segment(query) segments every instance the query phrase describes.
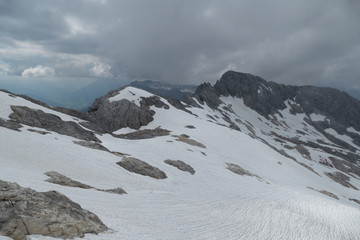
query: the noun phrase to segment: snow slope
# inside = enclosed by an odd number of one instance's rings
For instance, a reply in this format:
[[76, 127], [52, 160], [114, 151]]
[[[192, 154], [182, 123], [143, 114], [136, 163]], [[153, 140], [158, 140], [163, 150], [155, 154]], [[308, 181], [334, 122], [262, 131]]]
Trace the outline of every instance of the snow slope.
[[[151, 107], [155, 112], [154, 121], [141, 129], [151, 129], [160, 127], [171, 131], [170, 135], [150, 139], [132, 140], [116, 138], [109, 134], [97, 135], [105, 147], [112, 151], [120, 152], [142, 160], [164, 171], [169, 178], [159, 180], [129, 172], [116, 164], [122, 158], [106, 152], [88, 148], [72, 143], [78, 139], [52, 132], [46, 135], [28, 131], [31, 127], [25, 126], [18, 132], [0, 127], [0, 149], [2, 153], [0, 157], [0, 179], [17, 183], [25, 187], [30, 187], [38, 191], [56, 190], [64, 194], [84, 208], [95, 213], [111, 230], [98, 235], [87, 234], [85, 239], [273, 239], [360, 239], [360, 216], [359, 205], [348, 199], [360, 199], [360, 191], [345, 187], [325, 176], [324, 172], [331, 172], [335, 170], [319, 163], [320, 159], [330, 155], [317, 149], [308, 149], [311, 160], [294, 149], [286, 149], [297, 161], [286, 156], [273, 148], [285, 149], [283, 143], [274, 140], [274, 136], [267, 135], [272, 131], [291, 137], [322, 139], [326, 142], [326, 137], [309, 126], [302, 126], [304, 116], [287, 114], [286, 108], [282, 114], [285, 124], [276, 125], [245, 106], [241, 100], [229, 97], [222, 99], [225, 107], [231, 105], [232, 112], [227, 112], [229, 118], [238, 124], [240, 131], [229, 128], [220, 112], [206, 107], [189, 109], [193, 115], [172, 106], [168, 109]], [[56, 185], [45, 181], [47, 171], [56, 171], [75, 180], [102, 189], [121, 187], [129, 194], [122, 195], [100, 192], [93, 189], [82, 189]], [[10, 105], [23, 105], [55, 114], [68, 121], [79, 121], [72, 117], [50, 110], [29, 102], [19, 97], [10, 97], [9, 94], [0, 92], [0, 117], [7, 119], [11, 112]], [[164, 163], [166, 159], [181, 160], [193, 167], [197, 173], [192, 175]], [[227, 163], [236, 164], [259, 177], [237, 175], [227, 169]], [[175, 135], [185, 134], [206, 146], [206, 149], [176, 140]], [[135, 102], [142, 96], [147, 97], [149, 94], [131, 87]], [[353, 185], [360, 187], [360, 180], [354, 176], [350, 180]], [[336, 195], [338, 200], [317, 191], [325, 190]], [[299, 126], [306, 129], [307, 135], [298, 135]], [[54, 239], [49, 237], [32, 236], [28, 239]], [[298, 163], [303, 163], [312, 167], [312, 171]], [[167, 104], [167, 99], [160, 99]], [[266, 145], [263, 140], [270, 142]]]

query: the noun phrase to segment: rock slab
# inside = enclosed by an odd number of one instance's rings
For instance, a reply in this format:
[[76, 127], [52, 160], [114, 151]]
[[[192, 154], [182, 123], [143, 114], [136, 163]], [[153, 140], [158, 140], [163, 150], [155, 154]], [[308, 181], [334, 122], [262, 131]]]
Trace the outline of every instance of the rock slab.
[[124, 158], [122, 158], [124, 159], [116, 164], [131, 172], [146, 176], [148, 176], [157, 179], [163, 179], [167, 178], [166, 174], [164, 172], [157, 168], [152, 166], [145, 162], [135, 158], [130, 157]]
[[45, 129], [49, 131], [53, 131], [63, 135], [66, 135], [77, 138], [82, 140], [99, 142], [99, 141], [92, 132], [86, 130], [79, 126], [77, 123], [69, 121], [64, 121], [59, 117], [53, 114], [46, 113], [41, 110], [32, 109], [24, 106], [11, 106], [13, 113], [10, 114], [9, 118], [15, 121], [29, 126], [41, 128]]
[[180, 160], [170, 160], [168, 159], [164, 161], [165, 163], [175, 167], [182, 171], [184, 171], [188, 172], [193, 175], [195, 174], [195, 171], [191, 166]]

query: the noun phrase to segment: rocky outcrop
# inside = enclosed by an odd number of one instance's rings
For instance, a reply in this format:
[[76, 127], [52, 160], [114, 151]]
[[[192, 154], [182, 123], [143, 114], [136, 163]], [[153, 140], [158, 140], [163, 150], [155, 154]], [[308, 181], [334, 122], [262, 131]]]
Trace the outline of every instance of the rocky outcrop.
[[128, 127], [134, 129], [138, 129], [142, 126], [146, 126], [149, 122], [153, 121], [153, 116], [155, 113], [150, 107], [169, 109], [170, 108], [169, 104], [188, 113], [192, 113], [186, 108], [186, 105], [182, 104], [179, 100], [167, 97], [165, 102], [158, 96], [154, 95], [149, 97], [145, 97], [139, 96], [139, 103], [137, 104], [126, 99], [122, 99], [115, 101], [109, 101], [109, 99], [116, 96], [122, 91], [126, 91], [124, 87], [110, 92], [104, 96], [97, 99], [88, 110], [88, 116], [89, 120], [100, 128], [107, 132], [113, 132], [122, 128]]
[[76, 117], [76, 118], [84, 120], [88, 120], [88, 117], [86, 113], [76, 110], [62, 107], [51, 107], [52, 110], [60, 112], [70, 116]]
[[122, 128], [127, 127], [134, 129], [138, 129], [142, 126], [146, 126], [150, 122], [153, 120], [154, 112], [150, 110], [148, 106], [138, 106], [134, 103], [126, 99], [111, 102], [107, 99], [118, 94], [118, 91], [113, 91], [100, 98], [96, 99], [92, 106], [88, 110], [89, 119], [98, 126], [102, 129], [107, 132], [112, 132]]
[[334, 181], [340, 184], [345, 187], [350, 188], [357, 190], [359, 190], [359, 189], [350, 183], [350, 177], [340, 172], [328, 173], [330, 172], [324, 172], [325, 175]]
[[16, 122], [24, 124], [32, 127], [36, 127], [45, 129], [49, 131], [53, 131], [65, 135], [88, 141], [94, 141], [99, 142], [99, 141], [92, 132], [88, 131], [84, 129], [74, 122], [68, 121], [64, 121], [59, 117], [52, 114], [46, 113], [41, 110], [32, 109], [24, 106], [11, 106], [12, 112], [9, 117]]
[[[206, 103], [208, 106], [214, 109], [216, 109], [222, 102], [219, 98], [220, 94], [217, 90], [216, 88], [212, 87], [210, 83], [204, 83], [200, 85], [199, 86], [196, 90], [193, 96], [195, 98], [202, 104]], [[187, 98], [187, 102], [192, 105], [192, 106], [196, 106], [196, 102], [195, 105], [194, 104], [194, 102], [190, 102]]]
[[154, 106], [158, 108], [170, 109], [168, 108], [170, 108], [168, 104], [164, 103], [158, 96], [153, 96], [149, 97], [142, 97], [142, 100], [140, 101], [140, 105], [146, 107]]
[[227, 169], [236, 174], [244, 176], [256, 177], [258, 180], [262, 179], [262, 178], [255, 174], [254, 174], [247, 170], [243, 168], [236, 164], [230, 163], [226, 163], [227, 165]]
[[16, 240], [26, 240], [26, 235], [35, 234], [55, 237], [58, 238], [67, 238], [82, 237], [87, 233], [93, 233], [97, 234], [108, 229], [96, 215], [81, 208], [79, 204], [75, 203], [65, 196], [55, 191], [45, 192], [37, 192], [28, 188], [23, 188], [16, 184], [3, 181], [0, 180], [0, 235], [8, 236]]
[[176, 160], [169, 160], [169, 159], [164, 161], [165, 163], [175, 167], [182, 171], [184, 171], [188, 172], [193, 175], [195, 174], [195, 170], [189, 165], [183, 162], [184, 161]]
[[324, 190], [318, 190], [311, 187], [307, 187], [307, 188], [318, 192], [333, 198], [337, 200], [339, 200], [338, 196], [328, 191]]
[[50, 178], [46, 180], [48, 182], [61, 185], [64, 186], [75, 187], [87, 189], [93, 188], [90, 186], [73, 180], [65, 176], [54, 171], [49, 171], [51, 172], [47, 172], [44, 174], [50, 177]]
[[16, 122], [2, 119], [1, 117], [0, 119], [0, 127], [4, 127], [10, 129], [10, 130], [21, 131], [19, 130], [22, 126], [22, 125]]
[[164, 172], [157, 168], [152, 166], [145, 162], [135, 158], [129, 157], [125, 158], [123, 158], [123, 160], [117, 163], [117, 164], [122, 167], [128, 171], [142, 175], [147, 176], [158, 179], [163, 179], [167, 178], [166, 174]]
[[182, 135], [172, 135], [172, 137], [174, 137], [176, 141], [184, 142], [184, 143], [194, 146], [202, 148], [206, 148], [206, 146], [201, 143], [196, 141], [196, 140], [191, 139], [188, 135], [184, 134], [180, 134]]
[[86, 189], [94, 189], [100, 191], [111, 193], [122, 194], [126, 194], [126, 191], [121, 188], [107, 189], [102, 189], [96, 188], [91, 186], [71, 179], [59, 173], [54, 171], [49, 171], [51, 172], [47, 172], [44, 174], [50, 177], [50, 178], [46, 180], [48, 182], [64, 186], [81, 188]]
[[111, 134], [115, 137], [127, 139], [136, 140], [143, 139], [147, 139], [156, 137], [169, 135], [170, 131], [165, 129], [159, 128], [160, 127], [153, 129], [146, 129], [133, 132], [125, 134]]

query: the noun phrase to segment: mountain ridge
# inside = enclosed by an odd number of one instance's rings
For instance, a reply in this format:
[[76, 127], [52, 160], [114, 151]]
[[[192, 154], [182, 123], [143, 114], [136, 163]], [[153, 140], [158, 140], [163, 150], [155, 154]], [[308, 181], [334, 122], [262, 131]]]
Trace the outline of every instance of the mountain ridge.
[[[332, 115], [331, 110], [321, 111], [322, 103], [312, 108], [292, 96], [300, 96], [304, 90], [310, 93], [320, 93], [317, 88], [301, 88], [282, 86], [268, 82], [250, 74], [228, 72], [213, 86], [208, 83], [200, 85], [192, 96], [185, 97], [185, 102], [163, 97], [134, 87], [123, 87], [112, 91], [96, 100], [87, 114], [79, 115], [71, 110], [58, 109], [25, 97], [0, 91], [0, 148], [2, 152], [0, 174], [2, 181], [13, 182], [40, 192], [56, 190], [96, 215], [109, 230], [96, 235], [86, 234], [85, 239], [99, 240], [104, 239], [259, 239], [356, 239], [359, 235], [360, 214], [358, 210], [360, 206], [360, 130], [351, 122], [342, 122], [341, 118]], [[49, 172], [55, 173], [72, 184], [48, 181], [46, 177]], [[122, 189], [122, 195], [102, 189]], [[31, 239], [47, 239], [42, 236], [30, 235]], [[44, 227], [36, 226], [31, 234], [42, 234], [35, 231]], [[305, 99], [312, 106], [314, 99]], [[14, 212], [21, 206], [14, 204]], [[57, 229], [52, 236], [60, 236]], [[0, 236], [5, 234], [0, 225]], [[24, 231], [24, 236], [31, 233]]]

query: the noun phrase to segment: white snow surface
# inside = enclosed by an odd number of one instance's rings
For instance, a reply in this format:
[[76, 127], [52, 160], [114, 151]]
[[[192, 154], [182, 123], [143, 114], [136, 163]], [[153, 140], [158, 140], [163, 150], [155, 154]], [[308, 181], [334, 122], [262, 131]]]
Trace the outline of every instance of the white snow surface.
[[126, 99], [134, 103], [139, 106], [140, 106], [141, 97], [145, 97], [145, 98], [153, 96], [153, 94], [143, 90], [129, 86], [128, 86], [118, 92], [118, 94], [114, 96], [109, 98], [109, 102], [119, 101], [123, 99]]
[[326, 120], [326, 116], [320, 115], [322, 114], [311, 113], [310, 115], [310, 119], [313, 121], [324, 121]]
[[347, 128], [347, 131], [350, 132], [355, 133], [359, 135], [360, 135], [360, 132], [356, 130], [352, 127]]
[[[247, 107], [240, 98], [221, 98], [225, 105], [231, 105], [234, 112], [231, 119], [240, 118], [244, 124], [239, 124], [241, 132], [221, 125], [227, 124], [219, 113], [206, 106], [202, 109], [194, 108], [189, 109], [197, 116], [186, 113], [171, 106], [169, 110], [152, 107], [155, 112], [154, 121], [141, 129], [160, 127], [171, 130], [172, 135], [143, 140], [128, 140], [115, 138], [108, 134], [97, 135], [103, 145], [112, 151], [122, 152], [144, 161], [164, 171], [168, 178], [163, 180], [159, 180], [131, 173], [117, 165], [121, 158], [106, 152], [87, 148], [74, 144], [74, 138], [54, 133], [43, 135], [26, 130], [31, 127], [24, 126], [19, 132], [0, 127], [0, 179], [12, 182], [41, 191], [55, 190], [64, 194], [84, 208], [95, 213], [111, 230], [98, 235], [88, 234], [83, 239], [103, 240], [108, 239], [315, 239], [360, 239], [360, 215], [359, 206], [347, 198], [360, 199], [359, 191], [344, 187], [324, 176], [323, 171], [332, 171], [314, 161], [302, 158], [301, 154], [292, 152], [297, 160], [311, 166], [319, 175], [312, 172], [292, 160], [275, 151], [261, 141], [248, 135], [248, 128], [244, 127], [245, 122], [251, 123], [256, 134], [272, 131], [277, 127], [279, 132], [296, 137], [296, 132], [290, 130], [295, 126], [300, 127], [304, 115], [299, 114], [295, 116], [288, 113], [288, 108], [281, 112], [288, 127], [283, 124], [275, 127], [266, 119]], [[75, 180], [102, 189], [121, 187], [129, 194], [122, 195], [100, 192], [93, 189], [81, 189], [57, 185], [44, 181], [46, 171], [56, 171]], [[12, 98], [0, 91], [0, 103], [1, 117], [6, 119], [11, 112], [10, 105], [25, 105], [52, 113], [53, 111], [37, 106], [20, 98]], [[197, 173], [193, 175], [163, 163], [166, 159], [181, 160], [193, 167]], [[227, 169], [226, 163], [234, 163], [262, 178], [237, 175]], [[171, 136], [184, 134], [205, 145], [205, 149], [177, 141]], [[148, 97], [149, 93], [144, 94], [141, 90], [127, 89], [120, 98], [134, 96], [133, 101], [138, 101], [141, 96]], [[330, 191], [338, 196], [339, 201], [308, 188]], [[33, 235], [28, 238], [33, 240], [54, 238]], [[351, 183], [360, 187], [360, 181], [352, 177]], [[65, 114], [54, 113], [66, 119], [73, 119]], [[321, 153], [309, 148], [312, 156]], [[310, 133], [316, 129], [302, 126]], [[270, 136], [262, 135], [267, 141], [271, 140]], [[274, 146], [281, 147], [280, 143], [273, 142]], [[195, 129], [185, 128], [191, 124]], [[318, 134], [314, 139], [324, 137]], [[209, 115], [213, 116], [215, 120], [210, 120]]]

